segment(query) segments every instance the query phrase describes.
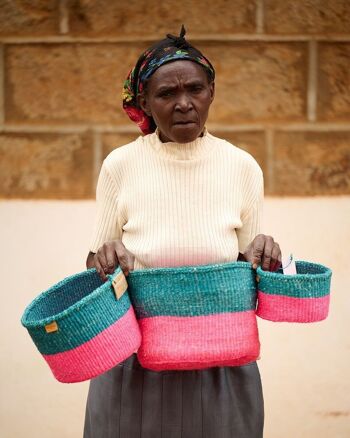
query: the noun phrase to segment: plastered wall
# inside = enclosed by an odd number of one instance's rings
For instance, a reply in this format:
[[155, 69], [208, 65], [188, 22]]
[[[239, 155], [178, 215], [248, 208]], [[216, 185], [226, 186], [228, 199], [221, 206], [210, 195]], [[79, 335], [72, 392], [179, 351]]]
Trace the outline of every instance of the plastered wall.
[[96, 180], [103, 159], [110, 150], [134, 139], [140, 134], [123, 112], [121, 105], [122, 83], [141, 52], [152, 43], [170, 33], [177, 34], [183, 22], [187, 28], [187, 37], [207, 55], [217, 70], [216, 95], [208, 121], [208, 130], [251, 152], [265, 171], [265, 194], [291, 196], [346, 194], [350, 192], [350, 10], [348, 0], [163, 0], [132, 0], [125, 2], [114, 0], [14, 0], [1, 0], [0, 5], [0, 197], [32, 199], [90, 199], [94, 197]]

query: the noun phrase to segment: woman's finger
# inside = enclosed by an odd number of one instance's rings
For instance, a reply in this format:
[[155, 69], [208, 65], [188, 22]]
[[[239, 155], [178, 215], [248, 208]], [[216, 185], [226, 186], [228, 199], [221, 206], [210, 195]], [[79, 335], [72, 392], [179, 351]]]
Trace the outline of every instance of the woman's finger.
[[272, 259], [272, 253], [274, 245], [274, 239], [270, 236], [265, 236], [265, 241], [264, 252], [262, 257], [262, 261], [261, 265], [263, 270], [268, 271], [266, 270], [270, 270], [270, 267]]
[[109, 273], [108, 272], [108, 269], [106, 253], [106, 247], [104, 243], [98, 250], [96, 254], [101, 267], [105, 274]]
[[281, 264], [280, 259], [281, 261], [281, 251], [278, 243], [276, 242], [274, 242], [271, 258], [270, 271], [276, 271], [280, 268]]
[[129, 261], [128, 265], [129, 267], [129, 271], [133, 271], [134, 270], [134, 266], [135, 256], [129, 251], [128, 250], [129, 257]]
[[96, 270], [102, 281], [106, 281], [107, 279], [107, 278], [101, 265], [98, 257], [98, 253], [96, 253], [94, 257], [94, 262]]
[[110, 241], [105, 244], [105, 254], [107, 267], [107, 271], [110, 275], [114, 272], [117, 265], [117, 259], [115, 241]]
[[117, 241], [116, 247], [116, 251], [117, 261], [125, 276], [128, 276], [129, 272], [133, 270], [134, 266], [134, 258], [130, 252], [126, 249], [124, 245], [121, 241]]
[[258, 234], [255, 238], [252, 243], [252, 261], [251, 259], [253, 269], [255, 269], [261, 264], [262, 256], [264, 252], [265, 240], [265, 236], [262, 234]]

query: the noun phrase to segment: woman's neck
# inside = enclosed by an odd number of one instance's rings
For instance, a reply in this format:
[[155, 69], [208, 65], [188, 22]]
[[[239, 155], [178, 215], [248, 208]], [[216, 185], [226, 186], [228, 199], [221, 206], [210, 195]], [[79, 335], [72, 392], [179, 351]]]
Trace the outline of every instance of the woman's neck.
[[[172, 142], [176, 143], [178, 142], [176, 142], [172, 140], [166, 136], [157, 128], [158, 136], [161, 142], [166, 143]], [[203, 130], [197, 138], [203, 136], [204, 130]], [[189, 143], [194, 141], [196, 139], [186, 142], [182, 142], [185, 143]], [[178, 144], [182, 144], [180, 143], [178, 143]]]
[[202, 134], [193, 141], [185, 143], [178, 143], [170, 141], [163, 141], [160, 136], [161, 135], [158, 129], [149, 138], [152, 149], [161, 157], [171, 160], [178, 160], [187, 161], [201, 159], [211, 152], [214, 147], [212, 142], [211, 142], [206, 128], [204, 128]]

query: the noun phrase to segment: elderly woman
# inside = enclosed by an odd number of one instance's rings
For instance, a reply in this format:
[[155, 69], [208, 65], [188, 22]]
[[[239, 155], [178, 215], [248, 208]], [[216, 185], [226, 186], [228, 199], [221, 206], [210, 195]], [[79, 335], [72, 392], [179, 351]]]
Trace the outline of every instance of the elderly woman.
[[[97, 216], [86, 267], [95, 267], [103, 280], [119, 265], [126, 276], [131, 270], [158, 267], [218, 263], [245, 259], [255, 268], [260, 265], [267, 270], [277, 270], [281, 263], [281, 250], [272, 237], [259, 234], [263, 194], [263, 176], [260, 168], [252, 156], [224, 140], [211, 135], [205, 127], [210, 106], [214, 98], [214, 67], [204, 55], [186, 41], [183, 26], [179, 37], [169, 35], [144, 52], [124, 84], [123, 106], [132, 121], [136, 122], [145, 135], [111, 152], [103, 162], [97, 186]], [[229, 367], [215, 367], [199, 370], [151, 371], [140, 366], [136, 353], [108, 372], [91, 381], [87, 401], [84, 438], [146, 438], [169, 437], [196, 438], [257, 438], [263, 436], [264, 412], [263, 396], [259, 370], [255, 361], [243, 366]]]

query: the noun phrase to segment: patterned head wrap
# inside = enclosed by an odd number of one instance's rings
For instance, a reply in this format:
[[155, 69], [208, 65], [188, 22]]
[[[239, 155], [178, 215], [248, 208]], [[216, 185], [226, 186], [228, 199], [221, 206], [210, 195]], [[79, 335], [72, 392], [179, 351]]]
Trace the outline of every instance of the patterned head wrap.
[[155, 131], [156, 125], [152, 117], [148, 116], [139, 106], [137, 102], [137, 95], [143, 91], [145, 82], [162, 65], [169, 62], [177, 60], [189, 60], [197, 63], [204, 67], [210, 80], [215, 80], [215, 71], [212, 65], [206, 57], [198, 50], [187, 42], [184, 37], [186, 32], [184, 26], [182, 26], [179, 38], [168, 33], [166, 38], [158, 42], [145, 51], [140, 57], [135, 66], [130, 72], [124, 83], [122, 98], [123, 98], [123, 108], [131, 120], [136, 123], [144, 134], [148, 134]]

